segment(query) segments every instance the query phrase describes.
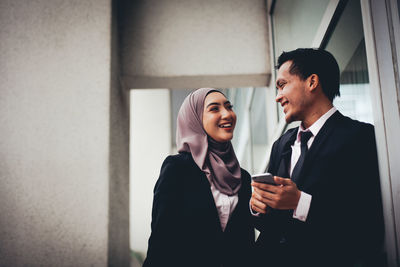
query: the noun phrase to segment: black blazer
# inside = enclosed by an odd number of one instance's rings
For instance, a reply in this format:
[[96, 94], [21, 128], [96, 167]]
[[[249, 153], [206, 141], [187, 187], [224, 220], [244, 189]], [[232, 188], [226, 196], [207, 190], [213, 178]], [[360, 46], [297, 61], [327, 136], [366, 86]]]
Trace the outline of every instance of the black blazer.
[[[353, 120], [344, 116], [337, 111], [328, 119], [315, 138], [306, 156], [302, 170], [297, 181], [297, 185], [300, 190], [313, 195], [306, 223], [292, 218], [293, 211], [273, 210], [258, 220], [258, 227], [261, 233], [257, 241], [257, 253], [260, 266], [353, 266], [355, 262], [378, 266], [379, 256], [383, 241], [383, 221], [376, 147], [373, 125]], [[270, 163], [268, 171], [275, 175], [287, 178], [291, 155], [291, 146], [294, 142], [299, 128], [289, 130], [274, 143], [271, 154]]]
[[147, 256], [143, 266], [214, 266], [218, 267], [243, 266], [249, 266], [250, 254], [255, 240], [253, 224], [249, 209], [249, 200], [251, 195], [250, 176], [245, 170], [241, 170], [242, 186], [238, 193], [239, 201], [233, 212], [224, 232], [222, 231], [217, 211], [208, 180], [205, 175], [198, 167], [189, 153], [183, 153], [167, 157], [162, 166], [160, 176], [155, 186], [152, 216], [152, 231], [149, 241]]

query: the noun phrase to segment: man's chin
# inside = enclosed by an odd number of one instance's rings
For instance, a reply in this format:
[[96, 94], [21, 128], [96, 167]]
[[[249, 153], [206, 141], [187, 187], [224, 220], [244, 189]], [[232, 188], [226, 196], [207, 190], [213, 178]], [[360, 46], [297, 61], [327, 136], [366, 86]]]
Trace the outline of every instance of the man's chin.
[[285, 120], [287, 124], [298, 121], [302, 121], [300, 118], [292, 116], [285, 116]]
[[292, 117], [293, 116], [288, 115], [290, 114], [285, 114], [285, 120], [288, 124], [294, 121]]

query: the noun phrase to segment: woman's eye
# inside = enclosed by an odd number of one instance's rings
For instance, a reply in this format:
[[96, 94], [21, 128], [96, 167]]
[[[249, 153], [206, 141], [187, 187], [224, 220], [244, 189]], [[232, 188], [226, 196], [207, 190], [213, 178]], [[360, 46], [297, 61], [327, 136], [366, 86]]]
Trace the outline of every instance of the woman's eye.
[[227, 106], [227, 109], [232, 110], [233, 108], [233, 104], [232, 106], [231, 104]]
[[211, 110], [209, 111], [218, 111], [218, 107], [213, 107], [209, 109]]

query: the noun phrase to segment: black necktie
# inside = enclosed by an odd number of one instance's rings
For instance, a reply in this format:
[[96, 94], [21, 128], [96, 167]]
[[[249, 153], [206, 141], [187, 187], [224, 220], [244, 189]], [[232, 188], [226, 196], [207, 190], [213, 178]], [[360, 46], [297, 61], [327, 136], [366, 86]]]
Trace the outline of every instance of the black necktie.
[[300, 134], [301, 146], [301, 154], [293, 170], [291, 177], [292, 181], [297, 182], [303, 165], [306, 154], [308, 150], [307, 141], [314, 135], [309, 131], [305, 132], [301, 132]]

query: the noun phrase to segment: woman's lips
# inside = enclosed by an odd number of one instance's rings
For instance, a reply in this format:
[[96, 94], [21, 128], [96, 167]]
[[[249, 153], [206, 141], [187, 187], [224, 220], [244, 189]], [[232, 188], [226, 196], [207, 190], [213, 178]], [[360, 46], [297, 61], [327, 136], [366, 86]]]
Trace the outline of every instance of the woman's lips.
[[220, 124], [219, 127], [220, 128], [223, 130], [228, 131], [232, 131], [233, 129], [233, 124], [231, 123], [223, 123], [225, 124]]

